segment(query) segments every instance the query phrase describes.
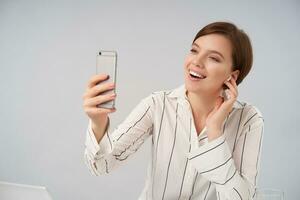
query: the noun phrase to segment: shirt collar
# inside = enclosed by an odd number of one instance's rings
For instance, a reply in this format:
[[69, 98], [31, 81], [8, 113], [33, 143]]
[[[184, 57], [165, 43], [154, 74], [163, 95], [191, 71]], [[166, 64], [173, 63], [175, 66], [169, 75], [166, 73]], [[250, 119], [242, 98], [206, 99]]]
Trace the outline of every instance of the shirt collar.
[[[183, 84], [178, 87], [172, 90], [168, 95], [168, 97], [172, 98], [176, 98], [180, 101], [178, 102], [186, 102], [184, 101], [188, 100], [186, 93], [187, 90], [186, 89], [185, 84]], [[241, 101], [236, 100], [233, 105], [234, 108], [243, 108], [244, 105], [240, 102]]]

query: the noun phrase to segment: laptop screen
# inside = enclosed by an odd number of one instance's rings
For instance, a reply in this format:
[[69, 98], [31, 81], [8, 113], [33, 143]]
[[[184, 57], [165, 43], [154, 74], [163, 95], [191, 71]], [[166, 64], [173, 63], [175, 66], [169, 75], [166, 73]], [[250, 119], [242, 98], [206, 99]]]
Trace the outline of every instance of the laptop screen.
[[52, 200], [52, 199], [49, 194], [45, 187], [41, 186], [37, 186], [21, 184], [2, 182], [0, 180], [0, 199], [3, 200]]

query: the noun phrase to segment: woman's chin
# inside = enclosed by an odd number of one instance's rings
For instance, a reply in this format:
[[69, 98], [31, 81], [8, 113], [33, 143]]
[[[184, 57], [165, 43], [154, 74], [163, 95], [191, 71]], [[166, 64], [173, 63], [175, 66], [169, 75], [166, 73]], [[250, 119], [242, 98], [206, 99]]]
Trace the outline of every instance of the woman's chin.
[[204, 85], [192, 83], [188, 80], [186, 80], [185, 83], [186, 89], [191, 92], [195, 92], [200, 91], [204, 89], [203, 86]]
[[192, 82], [188, 80], [185, 79], [185, 86], [188, 91], [195, 93], [201, 92], [210, 93], [217, 90], [218, 89], [211, 87], [207, 87], [209, 86], [203, 83], [197, 82], [199, 83]]
[[188, 85], [192, 86], [193, 87], [203, 87], [203, 82], [199, 81], [193, 81], [187, 78], [185, 80], [185, 84]]

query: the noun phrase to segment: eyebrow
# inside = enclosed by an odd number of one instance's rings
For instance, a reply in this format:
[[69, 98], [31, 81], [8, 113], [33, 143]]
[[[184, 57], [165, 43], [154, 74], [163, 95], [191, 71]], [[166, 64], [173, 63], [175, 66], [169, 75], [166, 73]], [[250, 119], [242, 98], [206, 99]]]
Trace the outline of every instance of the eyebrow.
[[[219, 52], [215, 50], [208, 50], [209, 52], [218, 54], [219, 55], [224, 59], [225, 59], [223, 55]], [[198, 44], [194, 43], [193, 42], [192, 47], [194, 45], [198, 47], [199, 48], [200, 48]]]

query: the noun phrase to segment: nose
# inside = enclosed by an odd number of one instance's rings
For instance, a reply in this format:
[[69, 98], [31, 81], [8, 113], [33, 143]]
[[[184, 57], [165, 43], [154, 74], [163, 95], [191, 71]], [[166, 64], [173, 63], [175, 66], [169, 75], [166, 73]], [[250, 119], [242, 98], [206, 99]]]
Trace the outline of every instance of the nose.
[[196, 55], [192, 61], [192, 64], [198, 67], [203, 68], [204, 66], [203, 59], [201, 55], [199, 53], [197, 56]]

